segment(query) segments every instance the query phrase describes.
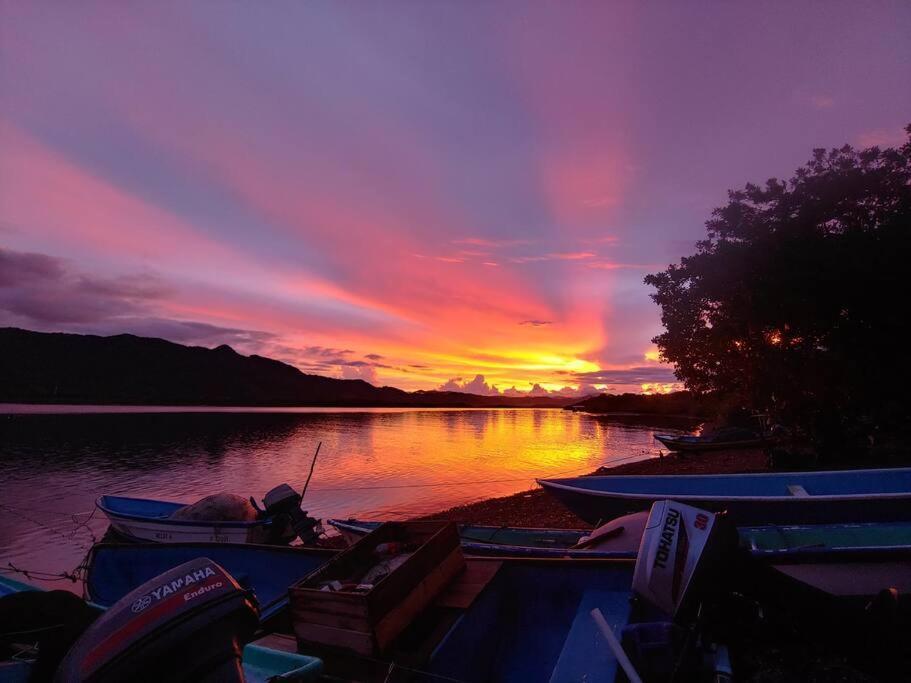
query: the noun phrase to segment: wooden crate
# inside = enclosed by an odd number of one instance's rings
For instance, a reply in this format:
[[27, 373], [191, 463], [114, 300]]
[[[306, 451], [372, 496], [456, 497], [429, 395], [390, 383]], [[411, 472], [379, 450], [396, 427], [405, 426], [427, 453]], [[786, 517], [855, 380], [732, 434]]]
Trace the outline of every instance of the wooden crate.
[[[427, 607], [447, 585], [465, 566], [457, 528], [453, 522], [428, 521], [385, 523], [296, 584], [289, 588], [291, 615], [294, 631], [300, 644], [313, 643], [346, 649], [368, 656], [381, 654], [421, 611]], [[380, 543], [401, 542], [420, 545], [403, 563], [366, 593], [321, 591], [319, 587], [324, 581], [343, 580], [376, 564], [374, 550]]]

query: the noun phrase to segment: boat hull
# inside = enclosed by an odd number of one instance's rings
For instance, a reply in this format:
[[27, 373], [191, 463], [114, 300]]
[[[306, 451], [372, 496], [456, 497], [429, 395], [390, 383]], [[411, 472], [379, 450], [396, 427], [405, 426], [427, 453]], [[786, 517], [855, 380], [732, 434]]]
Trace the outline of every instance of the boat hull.
[[694, 440], [690, 441], [682, 440], [676, 437], [657, 435], [654, 437], [667, 448], [672, 451], [679, 452], [694, 452], [724, 450], [733, 450], [753, 448], [762, 448], [769, 445], [769, 441], [765, 439], [755, 439], [723, 442], [699, 441]]
[[[569, 509], [586, 522], [596, 525], [623, 515], [648, 510], [655, 501], [668, 498], [693, 506], [716, 512], [727, 512], [736, 525], [787, 524], [812, 524], [903, 521], [911, 520], [911, 493], [832, 496], [729, 496], [701, 495], [697, 493], [679, 493], [665, 489], [651, 493], [640, 493], [601, 491], [576, 487], [540, 479], [541, 485]], [[675, 477], [668, 480], [681, 480], [687, 477]], [[746, 477], [763, 475], [742, 475]]]
[[200, 543], [204, 542], [223, 543], [246, 543], [250, 541], [250, 532], [246, 529], [227, 529], [215, 524], [206, 524], [177, 527], [165, 523], [145, 522], [139, 522], [131, 520], [123, 520], [109, 516], [110, 524], [115, 532], [129, 539], [142, 542], [176, 543]]
[[286, 544], [292, 537], [269, 518], [252, 521], [221, 521], [175, 520], [170, 517], [184, 504], [162, 501], [112, 496], [101, 496], [95, 504], [107, 517], [113, 530], [124, 538], [141, 542], [170, 543], [267, 543]]

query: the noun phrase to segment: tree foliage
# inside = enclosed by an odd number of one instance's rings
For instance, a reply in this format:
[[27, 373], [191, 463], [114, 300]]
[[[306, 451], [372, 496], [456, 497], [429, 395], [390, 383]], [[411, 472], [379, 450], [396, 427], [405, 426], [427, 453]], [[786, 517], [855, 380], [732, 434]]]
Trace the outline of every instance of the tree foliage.
[[881, 420], [888, 414], [906, 416], [909, 402], [909, 299], [908, 272], [911, 261], [911, 138], [900, 148], [814, 150], [812, 158], [788, 181], [773, 179], [729, 193], [729, 203], [714, 210], [707, 226], [707, 238], [696, 245], [696, 253], [644, 280], [656, 290], [652, 297], [661, 309], [665, 332], [654, 339], [664, 359], [675, 364], [677, 375], [692, 391], [736, 394], [753, 407], [775, 410], [797, 420], [829, 411]]

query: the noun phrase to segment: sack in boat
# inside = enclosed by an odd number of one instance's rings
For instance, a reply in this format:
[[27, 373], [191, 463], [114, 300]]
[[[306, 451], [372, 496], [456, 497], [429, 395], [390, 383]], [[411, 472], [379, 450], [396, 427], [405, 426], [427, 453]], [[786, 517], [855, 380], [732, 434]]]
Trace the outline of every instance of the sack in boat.
[[220, 493], [208, 496], [195, 503], [183, 507], [172, 513], [171, 518], [177, 520], [212, 521], [255, 521], [258, 513], [248, 500], [238, 495], [229, 493]]

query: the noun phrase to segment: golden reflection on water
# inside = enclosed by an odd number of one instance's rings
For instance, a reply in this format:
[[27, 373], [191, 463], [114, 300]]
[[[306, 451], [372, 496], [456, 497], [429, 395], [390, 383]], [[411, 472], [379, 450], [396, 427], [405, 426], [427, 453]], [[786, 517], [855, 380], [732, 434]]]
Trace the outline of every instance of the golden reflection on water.
[[222, 490], [259, 498], [272, 487], [286, 481], [296, 488], [303, 487], [317, 442], [323, 443], [304, 506], [321, 517], [399, 518], [438, 511], [455, 505], [534, 488], [536, 477], [584, 474], [604, 464], [654, 456], [658, 451], [653, 429], [610, 424], [601, 418], [560, 410], [520, 409], [475, 410], [421, 409], [332, 410], [306, 409], [191, 412], [154, 412], [120, 409], [117, 414], [88, 414], [59, 415], [36, 414], [7, 416], [0, 425], [0, 479], [5, 491], [4, 504], [28, 513], [0, 516], [0, 556], [46, 572], [74, 568], [91, 542], [91, 532], [100, 537], [106, 525], [100, 514], [71, 537], [73, 513], [87, 517], [99, 495], [115, 494], [189, 502]]

